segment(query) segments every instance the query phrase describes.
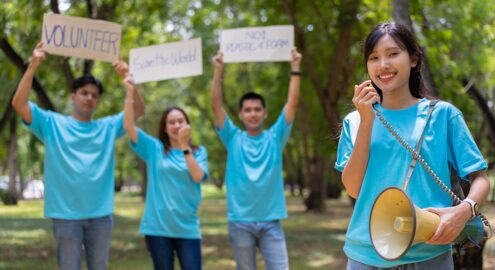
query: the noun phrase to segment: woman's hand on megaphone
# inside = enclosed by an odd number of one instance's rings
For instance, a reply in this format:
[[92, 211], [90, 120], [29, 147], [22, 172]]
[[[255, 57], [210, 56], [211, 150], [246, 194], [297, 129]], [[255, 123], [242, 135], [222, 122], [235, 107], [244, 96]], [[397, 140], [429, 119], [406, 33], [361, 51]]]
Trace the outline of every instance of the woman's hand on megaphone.
[[426, 210], [430, 212], [434, 213], [440, 216], [440, 224], [437, 229], [435, 233], [426, 243], [434, 245], [445, 244], [449, 244], [453, 242], [463, 229], [466, 223], [471, 216], [470, 209], [465, 208], [467, 204], [461, 204], [453, 207], [441, 208], [427, 208]]

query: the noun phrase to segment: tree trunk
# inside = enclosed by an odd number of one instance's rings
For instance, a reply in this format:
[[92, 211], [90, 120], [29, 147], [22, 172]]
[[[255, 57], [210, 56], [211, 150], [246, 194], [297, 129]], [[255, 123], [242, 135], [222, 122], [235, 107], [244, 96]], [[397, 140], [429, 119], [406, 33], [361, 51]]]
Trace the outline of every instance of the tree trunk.
[[17, 190], [18, 190], [16, 178], [16, 159], [17, 137], [17, 126], [16, 117], [12, 117], [10, 121], [10, 134], [8, 144], [8, 163], [7, 168], [8, 166], [9, 182], [9, 187], [3, 199], [4, 205], [17, 205], [18, 199], [18, 194]]
[[[299, 143], [295, 146], [294, 152], [295, 150], [295, 156], [293, 156], [294, 166], [293, 165], [294, 171], [294, 176], [295, 180], [293, 184], [294, 184], [294, 195], [298, 196], [303, 197], [304, 181], [304, 175], [303, 164], [304, 160], [301, 151], [301, 147]], [[297, 190], [297, 195], [296, 193]]]
[[18, 198], [22, 200], [23, 198], [24, 200], [23, 192], [27, 184], [23, 176], [22, 170], [21, 170], [19, 162], [16, 162], [15, 167], [16, 167], [16, 171], [18, 175], [19, 180], [18, 193]]
[[296, 171], [295, 169], [296, 167], [293, 161], [291, 150], [286, 148], [283, 157], [284, 170], [286, 174], [285, 180], [284, 182], [285, 186], [289, 186], [291, 196], [295, 196], [295, 191], [294, 191], [296, 175]]
[[323, 212], [325, 209], [325, 194], [324, 196], [325, 190], [321, 188], [325, 181], [322, 175], [319, 175], [319, 164], [316, 163], [320, 160], [316, 156], [316, 150], [312, 157], [310, 151], [309, 139], [310, 133], [310, 123], [307, 114], [307, 105], [305, 100], [301, 98], [300, 105], [300, 121], [303, 152], [303, 163], [305, 178], [307, 180], [309, 191], [309, 196], [303, 200], [307, 211]]
[[125, 166], [121, 165], [117, 167], [118, 174], [116, 176], [114, 186], [114, 191], [116, 192], [120, 192], [122, 189], [123, 184], [124, 180], [124, 167]]
[[[6, 38], [0, 38], [0, 48], [11, 62], [23, 73], [26, 71], [27, 67], [24, 63], [23, 59], [17, 54], [10, 44]], [[33, 88], [35, 92], [42, 107], [49, 109], [53, 111], [56, 111], [51, 101], [47, 95], [46, 92], [39, 82], [35, 77], [33, 80]]]
[[310, 193], [304, 202], [308, 211], [321, 212], [325, 211], [326, 185], [324, 170], [324, 163], [320, 156], [314, 156], [310, 165], [309, 183]]
[[[409, 0], [394, 0], [392, 3], [393, 10], [392, 11], [393, 20], [397, 23], [404, 25], [414, 34], [414, 31], [410, 17], [410, 5]], [[438, 96], [438, 92], [435, 84], [433, 76], [430, 69], [425, 48], [421, 47], [422, 53], [422, 63], [421, 76], [427, 90], [426, 94], [434, 97]]]
[[473, 82], [466, 79], [462, 81], [465, 86], [465, 90], [473, 100], [474, 100], [481, 112], [484, 120], [486, 124], [486, 129], [488, 133], [488, 137], [491, 145], [495, 145], [495, 116], [488, 106], [488, 101], [480, 92], [476, 87]]
[[11, 92], [11, 95], [5, 107], [6, 108], [1, 118], [0, 119], [0, 131], [1, 133], [9, 121], [13, 116], [14, 110], [12, 105], [11, 105], [17, 86], [16, 84], [15, 90], [14, 88]]
[[304, 179], [304, 175], [303, 171], [302, 166], [298, 166], [298, 175], [297, 179], [298, 195], [301, 197], [305, 196], [304, 195], [304, 190], [305, 186]]
[[[488, 106], [488, 101], [480, 92], [476, 87], [473, 82], [465, 79], [462, 81], [465, 86], [465, 90], [472, 99], [474, 100], [481, 112], [483, 117], [484, 130], [486, 130], [488, 134], [488, 138], [491, 145], [495, 145], [495, 116]], [[490, 201], [495, 201], [495, 185], [491, 190], [492, 195]]]
[[[284, 0], [283, 5], [291, 23], [294, 26], [297, 46], [301, 51], [303, 55], [305, 73], [310, 82], [312, 83], [318, 97], [329, 131], [333, 132], [337, 131], [341, 120], [339, 113], [337, 104], [341, 96], [346, 92], [350, 84], [349, 77], [344, 74], [353, 72], [353, 68], [349, 65], [347, 57], [354, 42], [357, 37], [353, 37], [352, 33], [357, 21], [357, 15], [359, 10], [360, 0], [355, 0], [343, 1], [338, 8], [338, 16], [337, 27], [339, 31], [337, 38], [328, 42], [335, 42], [335, 51], [328, 61], [328, 68], [325, 75], [319, 74], [316, 68], [315, 60], [319, 57], [315, 51], [311, 50], [307, 43], [304, 29], [299, 26], [296, 13], [297, 9], [293, 3], [288, 0]], [[309, 190], [310, 194], [305, 202], [308, 210], [323, 211], [320, 207], [324, 207], [324, 202], [326, 190], [326, 181], [323, 177], [323, 174], [317, 176], [312, 173], [308, 172], [309, 168], [305, 169], [306, 176], [310, 176]], [[323, 169], [325, 167], [319, 164], [321, 158], [315, 155], [311, 158], [308, 153], [304, 153], [305, 159], [306, 167]], [[320, 20], [324, 22], [325, 18], [315, 16]], [[326, 80], [326, 84], [321, 82]]]
[[141, 188], [141, 195], [143, 199], [143, 202], [146, 198], [147, 184], [147, 175], [146, 164], [142, 160], [138, 158], [138, 167], [142, 177]]
[[57, 0], [50, 0], [50, 6], [52, 11], [57, 14], [60, 14], [59, 5]]
[[[326, 197], [332, 199], [336, 199], [340, 198], [343, 187], [341, 180], [341, 173], [338, 171], [332, 168], [329, 169], [325, 171], [334, 172], [330, 174], [330, 181], [328, 181], [327, 186], [327, 192]], [[329, 165], [327, 164], [335, 164], [335, 160], [330, 161], [332, 162], [326, 162], [327, 166]]]

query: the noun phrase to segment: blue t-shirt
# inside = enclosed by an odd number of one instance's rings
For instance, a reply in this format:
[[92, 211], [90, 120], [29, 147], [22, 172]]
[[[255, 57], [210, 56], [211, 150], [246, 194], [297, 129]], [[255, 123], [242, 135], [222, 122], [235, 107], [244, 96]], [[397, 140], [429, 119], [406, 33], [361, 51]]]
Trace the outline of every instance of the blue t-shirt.
[[99, 217], [112, 214], [113, 210], [114, 178], [114, 144], [117, 139], [124, 135], [123, 122], [123, 113], [87, 122], [81, 122], [70, 116], [62, 115], [58, 113], [41, 109], [36, 104], [29, 102], [32, 115], [32, 123], [26, 125], [45, 145], [44, 163], [45, 183], [45, 194], [44, 215], [49, 218], [68, 219], [73, 220]]
[[[369, 159], [367, 167], [346, 236], [344, 251], [351, 259], [370, 265], [378, 267], [390, 267], [395, 265], [413, 263], [427, 260], [446, 252], [451, 249], [451, 245], [430, 245], [423, 243], [416, 244], [411, 247], [405, 256], [395, 261], [387, 261], [379, 257], [372, 246], [369, 231], [369, 218], [373, 203], [381, 191], [390, 186], [402, 188], [412, 156], [389, 132], [376, 117], [372, 129]], [[425, 133], [420, 153], [424, 159], [446, 185], [450, 188], [450, 178], [449, 165], [450, 163], [462, 178], [473, 172], [486, 169], [487, 166], [466, 125], [461, 112], [451, 104], [440, 101], [435, 105]], [[376, 107], [399, 134], [406, 140], [408, 144], [415, 148], [424, 127], [430, 100], [423, 99], [417, 104], [402, 110], [391, 110], [385, 109], [378, 104]], [[407, 189], [407, 193], [418, 208], [437, 207], [448, 207], [452, 205], [452, 200], [425, 171], [419, 163], [414, 170]], [[342, 131], [338, 147], [337, 160], [335, 166], [339, 171], [343, 170], [352, 152], [360, 121], [359, 114], [356, 110], [345, 117], [343, 124]]]
[[[155, 138], [138, 129], [138, 137], [137, 144], [131, 143], [132, 149], [145, 161], [147, 169], [147, 189], [145, 207], [140, 227], [140, 233], [144, 235], [162, 236], [166, 237], [177, 238], [200, 239], [200, 225], [197, 212], [201, 199], [201, 191], [200, 184], [194, 181], [191, 176], [182, 150], [173, 148], [170, 149], [168, 154], [164, 154], [164, 148], [162, 142]], [[207, 152], [204, 147], [200, 147], [194, 151], [194, 156], [199, 166], [204, 172], [204, 181], [208, 176]]]
[[283, 111], [274, 125], [257, 136], [251, 136], [234, 125], [231, 120], [227, 117], [222, 128], [215, 128], [228, 153], [225, 179], [227, 192], [228, 221], [253, 222], [267, 221], [283, 219], [287, 217], [282, 171], [282, 153], [291, 132], [292, 123], [287, 124], [285, 118], [285, 111]]

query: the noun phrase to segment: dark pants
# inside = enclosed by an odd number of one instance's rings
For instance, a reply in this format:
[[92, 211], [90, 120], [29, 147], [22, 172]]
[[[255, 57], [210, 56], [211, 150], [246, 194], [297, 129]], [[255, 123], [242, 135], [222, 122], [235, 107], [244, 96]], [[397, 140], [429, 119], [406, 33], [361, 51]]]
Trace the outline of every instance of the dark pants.
[[174, 251], [177, 255], [182, 270], [201, 270], [201, 239], [189, 239], [152, 236], [146, 235], [145, 239], [148, 250], [152, 258], [154, 267], [155, 270], [174, 270]]

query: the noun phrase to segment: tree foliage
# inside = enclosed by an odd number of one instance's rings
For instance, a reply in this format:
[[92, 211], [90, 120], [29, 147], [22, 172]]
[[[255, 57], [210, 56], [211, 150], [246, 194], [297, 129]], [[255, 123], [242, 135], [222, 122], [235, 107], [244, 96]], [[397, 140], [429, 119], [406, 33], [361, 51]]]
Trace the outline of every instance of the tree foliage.
[[[220, 30], [239, 27], [294, 24], [296, 31], [295, 43], [303, 55], [303, 79], [301, 87], [301, 104], [292, 134], [284, 155], [286, 182], [310, 189], [305, 203], [309, 209], [324, 210], [322, 200], [329, 194], [339, 197], [341, 190], [340, 180], [333, 168], [340, 123], [343, 117], [353, 109], [351, 101], [353, 85], [358, 84], [367, 78], [362, 53], [362, 43], [367, 33], [377, 24], [392, 19], [392, 0], [340, 0], [224, 1], [220, 0], [166, 1], [145, 0], [141, 1], [92, 0], [80, 1], [40, 1], [16, 0], [3, 2], [0, 11], [0, 45], [8, 44], [22, 61], [16, 63], [3, 45], [0, 55], [0, 81], [5, 95], [0, 95], [0, 116], [9, 119], [10, 98], [23, 73], [22, 66], [29, 59], [32, 49], [40, 39], [43, 14], [53, 12], [74, 16], [103, 19], [123, 24], [121, 55], [126, 60], [131, 48], [140, 47], [198, 37], [202, 38], [204, 75], [195, 77], [144, 84], [141, 90], [147, 105], [146, 114], [137, 124], [151, 134], [156, 135], [161, 114], [166, 107], [176, 105], [183, 107], [192, 119], [193, 143], [205, 145], [208, 149], [211, 180], [220, 187], [223, 181], [226, 153], [213, 129], [213, 119], [210, 107], [210, 88], [213, 69], [209, 61], [219, 48]], [[494, 163], [494, 151], [488, 138], [489, 128], [478, 107], [464, 91], [463, 79], [474, 82], [493, 114], [495, 74], [495, 34], [494, 15], [495, 5], [492, 1], [428, 0], [411, 1], [411, 19], [416, 34], [426, 53], [439, 95], [462, 110], [475, 137], [492, 168]], [[87, 61], [50, 55], [35, 75], [41, 87], [32, 93], [31, 99], [45, 107], [52, 103], [54, 109], [62, 113], [70, 113], [69, 90], [70, 80], [89, 71], [97, 77], [101, 78], [106, 89], [95, 117], [116, 113], [123, 109], [124, 87], [109, 63]], [[235, 123], [241, 125], [237, 118], [237, 101], [245, 91], [261, 92], [266, 98], [269, 114], [268, 124], [273, 123], [286, 100], [290, 72], [288, 63], [244, 63], [226, 65], [223, 84], [227, 111]], [[43, 146], [19, 123], [17, 159], [24, 178], [42, 178]], [[117, 142], [116, 178], [126, 182], [141, 181], [138, 160], [127, 144], [127, 138]], [[5, 146], [0, 148], [0, 170], [7, 175], [8, 140], [11, 135], [7, 124], [0, 120], [0, 138]], [[43, 101], [43, 93], [49, 98]]]

